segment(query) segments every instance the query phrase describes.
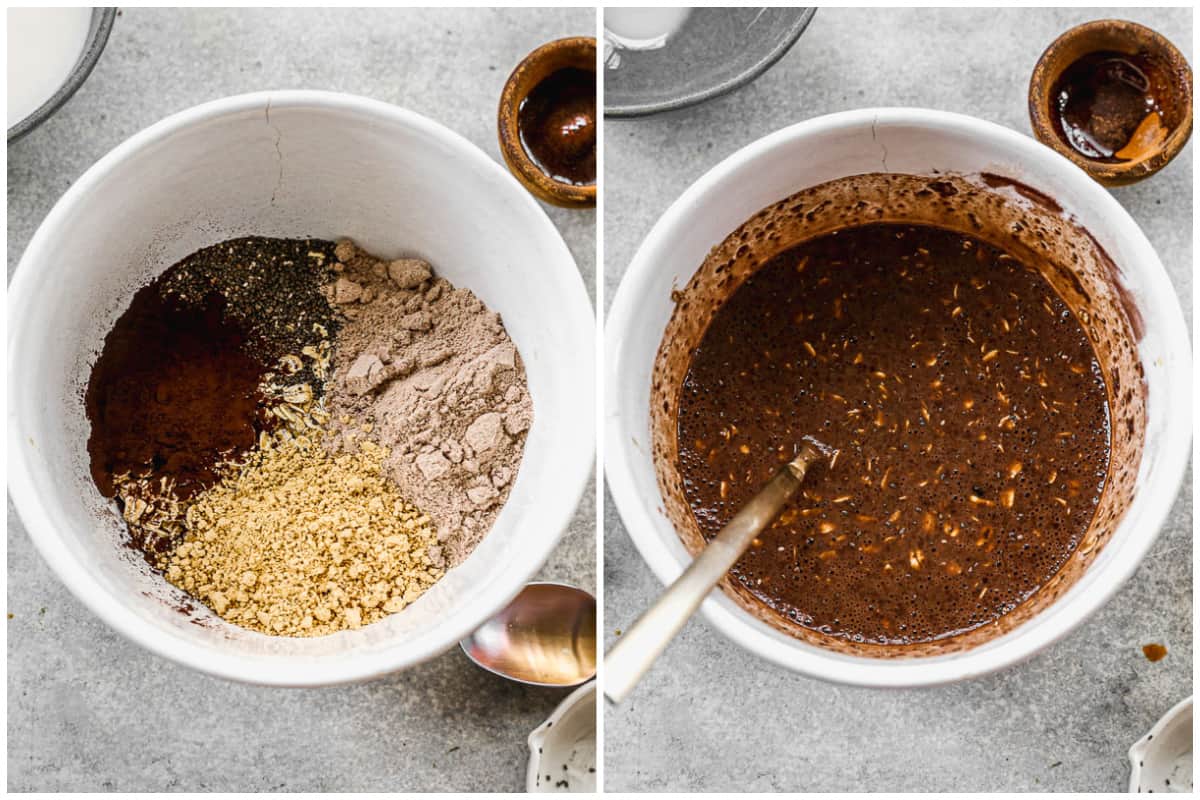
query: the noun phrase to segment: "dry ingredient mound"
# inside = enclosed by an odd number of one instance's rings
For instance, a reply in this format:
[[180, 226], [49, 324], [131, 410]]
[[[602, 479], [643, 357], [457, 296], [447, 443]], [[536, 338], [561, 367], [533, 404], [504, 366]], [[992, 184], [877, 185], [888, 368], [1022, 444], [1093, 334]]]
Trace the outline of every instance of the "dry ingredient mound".
[[361, 627], [405, 608], [444, 574], [432, 563], [430, 552], [435, 540], [429, 518], [413, 507], [381, 473], [385, 450], [363, 441], [353, 454], [330, 455], [320, 442], [320, 433], [312, 437], [266, 436], [239, 469], [196, 498], [186, 513], [186, 537], [166, 561], [166, 579], [202, 601], [228, 622], [273, 635], [317, 636]]
[[489, 531], [507, 497], [519, 466], [533, 413], [523, 364], [499, 317], [470, 292], [434, 275], [430, 265], [418, 259], [380, 260], [344, 240], [335, 247], [337, 277], [326, 293], [342, 316], [334, 342], [334, 374], [326, 390], [331, 434], [324, 440], [332, 453], [357, 452], [370, 440], [389, 450], [382, 467], [400, 493], [426, 512], [434, 522], [440, 544], [431, 554], [435, 563], [452, 567], [462, 562]]
[[501, 322], [474, 294], [434, 275], [430, 265], [417, 259], [379, 260], [350, 243], [249, 237], [207, 247], [175, 265], [139, 294], [108, 337], [89, 384], [87, 400], [93, 431], [89, 444], [97, 486], [120, 505], [133, 542], [168, 579], [229, 622], [271, 635], [318, 636], [361, 627], [405, 608], [468, 555], [493, 526], [519, 467], [533, 412], [523, 365]]

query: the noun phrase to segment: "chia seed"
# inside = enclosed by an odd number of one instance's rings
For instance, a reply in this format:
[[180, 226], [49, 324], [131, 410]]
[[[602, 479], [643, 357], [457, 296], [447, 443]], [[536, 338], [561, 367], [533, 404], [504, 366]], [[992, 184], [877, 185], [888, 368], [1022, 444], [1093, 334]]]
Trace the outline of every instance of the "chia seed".
[[[299, 355], [305, 346], [317, 346], [323, 338], [333, 339], [339, 326], [332, 306], [320, 289], [333, 278], [334, 242], [320, 239], [284, 239], [261, 237], [244, 237], [223, 242], [200, 250], [180, 261], [162, 276], [160, 292], [190, 305], [202, 304], [214, 292], [225, 299], [225, 315], [248, 333], [247, 345], [259, 359], [271, 364], [288, 354]], [[308, 382], [317, 398], [323, 393], [323, 382], [314, 375], [307, 365], [294, 375], [285, 377], [287, 386]], [[322, 326], [326, 335], [320, 334], [314, 325]]]

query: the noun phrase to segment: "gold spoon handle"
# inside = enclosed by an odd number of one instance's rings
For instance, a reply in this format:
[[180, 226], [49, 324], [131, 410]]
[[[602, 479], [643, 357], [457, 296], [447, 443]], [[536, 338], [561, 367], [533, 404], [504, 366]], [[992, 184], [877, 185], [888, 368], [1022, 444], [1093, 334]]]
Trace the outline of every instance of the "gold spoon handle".
[[620, 638], [604, 658], [603, 693], [614, 703], [621, 702], [632, 690], [722, 577], [726, 575], [758, 534], [772, 523], [801, 484], [807, 471], [822, 454], [806, 441], [801, 446], [799, 454], [778, 471], [755, 497], [750, 500], [708, 544], [686, 569], [642, 616]]

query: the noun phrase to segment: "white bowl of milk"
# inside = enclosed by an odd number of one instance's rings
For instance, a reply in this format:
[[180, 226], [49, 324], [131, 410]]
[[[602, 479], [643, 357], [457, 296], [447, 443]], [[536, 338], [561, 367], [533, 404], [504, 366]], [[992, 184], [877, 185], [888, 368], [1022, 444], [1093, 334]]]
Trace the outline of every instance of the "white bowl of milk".
[[32, 130], [61, 107], [86, 80], [104, 47], [115, 18], [115, 8], [7, 8], [7, 117], [8, 139], [10, 143]]

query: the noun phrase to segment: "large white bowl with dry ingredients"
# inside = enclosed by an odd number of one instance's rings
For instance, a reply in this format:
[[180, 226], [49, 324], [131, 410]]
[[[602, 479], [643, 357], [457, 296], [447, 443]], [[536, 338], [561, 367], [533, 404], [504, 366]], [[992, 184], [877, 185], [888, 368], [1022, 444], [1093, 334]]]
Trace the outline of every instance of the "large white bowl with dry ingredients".
[[1027, 137], [992, 123], [960, 115], [920, 109], [868, 109], [819, 117], [774, 133], [738, 151], [700, 178], [667, 210], [644, 241], [623, 278], [606, 322], [605, 424], [607, 481], [630, 537], [658, 578], [665, 583], [675, 580], [692, 559], [670, 517], [656, 474], [651, 406], [656, 355], [675, 308], [674, 291], [686, 288], [713, 248], [760, 211], [804, 189], [835, 180], [872, 173], [905, 173], [938, 179], [947, 172], [982, 178], [985, 174], [1021, 182], [995, 190], [1009, 203], [1041, 203], [1066, 225], [1081, 225], [1108, 253], [1117, 285], [1098, 288], [1108, 303], [1130, 302], [1145, 323], [1143, 335], [1125, 351], [1143, 367], [1145, 380], [1144, 439], [1139, 439], [1140, 459], [1120, 463], [1132, 498], [1113, 514], [1100, 547], [1089, 550], [1082, 570], [1034, 614], [1003, 634], [969, 646], [916, 657], [875, 657], [804, 641], [750, 611], [730, 593], [714, 590], [701, 607], [708, 620], [731, 640], [766, 659], [805, 674], [835, 682], [882, 687], [905, 687], [945, 683], [985, 674], [1019, 662], [1060, 639], [1111, 598], [1136, 568], [1154, 541], [1177, 494], [1191, 448], [1191, 357], [1187, 330], [1176, 294], [1156, 253], [1134, 220], [1105, 189], [1066, 159]]
[[[89, 169], [57, 203], [33, 237], [9, 289], [9, 488], [21, 518], [42, 555], [74, 594], [114, 629], [154, 652], [217, 676], [265, 684], [307, 686], [364, 679], [413, 665], [445, 651], [509, 601], [544, 562], [570, 521], [592, 468], [594, 452], [594, 333], [592, 309], [571, 253], [542, 209], [502, 167], [461, 136], [420, 115], [384, 103], [343, 94], [297, 91], [244, 95], [211, 102], [176, 114], [130, 138]], [[200, 605], [190, 614], [177, 610], [185, 596], [147, 568], [139, 553], [121, 545], [126, 534], [112, 503], [101, 497], [89, 475], [83, 389], [102, 340], [137, 289], [179, 259], [207, 245], [245, 235], [353, 239], [368, 251], [388, 258], [416, 254], [499, 313], [524, 362], [535, 415], [511, 494], [490, 533], [468, 558], [404, 611], [358, 630], [310, 639], [270, 637], [225, 623]]]

